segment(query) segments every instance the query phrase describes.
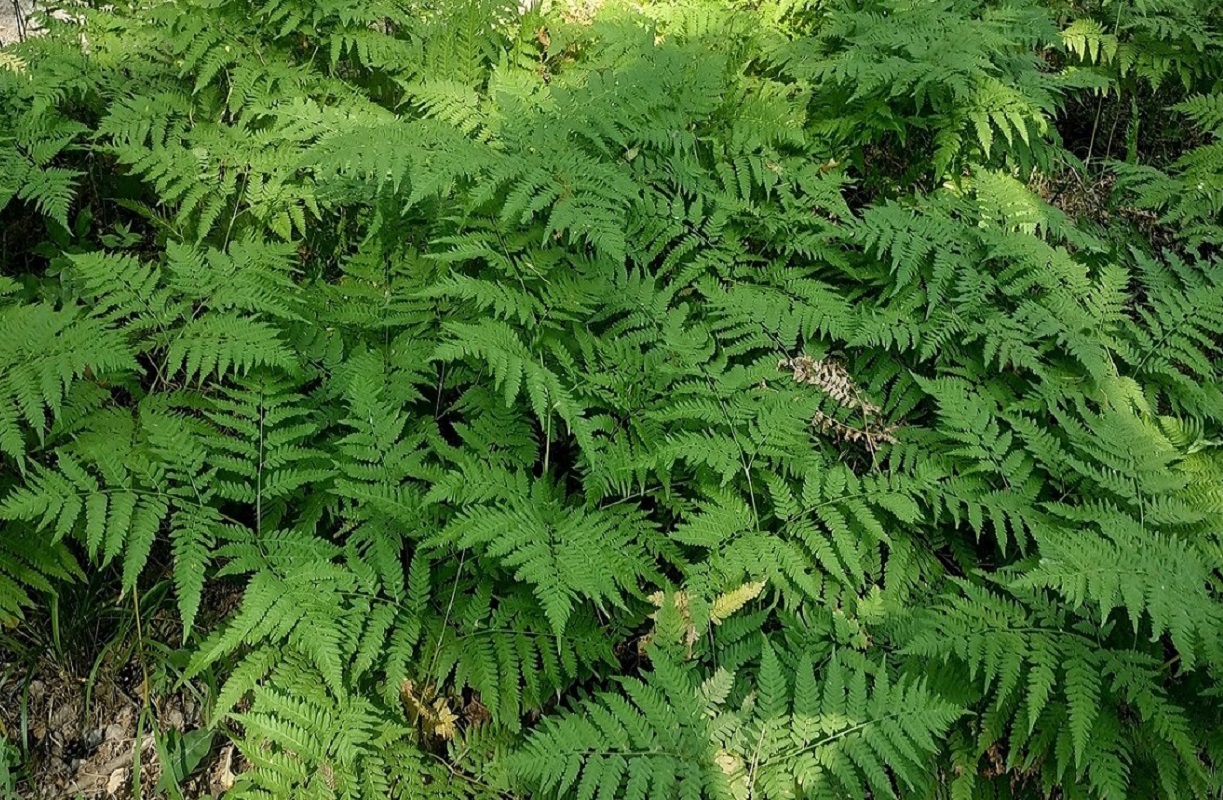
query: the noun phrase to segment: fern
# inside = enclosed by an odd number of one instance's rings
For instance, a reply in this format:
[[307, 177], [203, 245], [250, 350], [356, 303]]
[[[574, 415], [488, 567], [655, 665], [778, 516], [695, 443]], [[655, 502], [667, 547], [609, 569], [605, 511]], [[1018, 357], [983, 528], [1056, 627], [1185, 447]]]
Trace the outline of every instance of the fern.
[[914, 789], [926, 773], [923, 753], [930, 753], [937, 735], [958, 715], [955, 708], [932, 697], [920, 685], [892, 684], [885, 671], [876, 672], [871, 664], [846, 665], [837, 657], [826, 666], [818, 683], [810, 658], [800, 657], [790, 680], [777, 655], [766, 640], [750, 694], [733, 674], [720, 669], [699, 683], [692, 670], [666, 656], [655, 657], [652, 671], [643, 679], [624, 679], [620, 693], [604, 693], [587, 701], [573, 713], [545, 724], [509, 767], [522, 781], [549, 796], [566, 796], [572, 791], [626, 797], [759, 795], [765, 797], [813, 797], [837, 795], [894, 794], [897, 784]]
[[52, 419], [62, 413], [73, 389], [82, 381], [91, 378], [100, 379], [109, 374], [121, 374], [136, 367], [136, 363], [123, 334], [112, 327], [82, 317], [79, 309], [70, 307], [58, 309], [48, 303], [7, 305], [0, 310], [0, 356], [4, 365], [0, 386], [0, 402], [6, 410], [0, 413], [0, 451], [15, 460], [22, 460], [26, 452], [26, 440], [20, 425], [24, 424], [39, 437], [44, 436]]
[[429, 544], [434, 546], [444, 543], [463, 549], [478, 548], [486, 559], [498, 559], [514, 571], [514, 578], [532, 585], [558, 637], [563, 634], [577, 597], [624, 607], [624, 594], [654, 572], [645, 552], [637, 542], [636, 528], [644, 523], [639, 517], [594, 511], [582, 513], [572, 508], [560, 514], [560, 506], [541, 481], [527, 504], [521, 506], [477, 507], [466, 509]]
[[[0, 58], [0, 624], [10, 625], [64, 582], [106, 567], [123, 602], [164, 581], [178, 605], [190, 679], [216, 678], [212, 715], [250, 764], [231, 794], [254, 797], [707, 797], [1204, 798], [1220, 794], [1219, 686], [1223, 493], [1218, 157], [1219, 10], [1203, 2], [668, 0], [648, 4], [255, 0], [185, 0], [76, 9]], [[242, 595], [218, 620], [209, 591], [220, 580]]]

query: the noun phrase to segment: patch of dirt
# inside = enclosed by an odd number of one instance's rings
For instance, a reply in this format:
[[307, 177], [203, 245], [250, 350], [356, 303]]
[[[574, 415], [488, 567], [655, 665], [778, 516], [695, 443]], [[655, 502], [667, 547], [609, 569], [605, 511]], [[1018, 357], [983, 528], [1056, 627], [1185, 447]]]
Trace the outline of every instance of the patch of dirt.
[[0, 0], [0, 46], [18, 41], [28, 33], [29, 17], [32, 7], [32, 0]]
[[8, 676], [0, 686], [0, 729], [15, 745], [24, 742], [29, 755], [24, 771], [25, 784], [18, 787], [21, 796], [39, 800], [155, 798], [166, 794], [156, 791], [164, 773], [153, 731], [171, 755], [182, 750], [183, 740], [195, 742], [198, 749], [207, 748], [196, 771], [178, 786], [186, 798], [217, 797], [232, 785], [237, 759], [232, 747], [216, 736], [216, 746], [209, 747], [200, 702], [187, 691], [145, 697], [147, 684], [141, 666], [133, 660], [91, 682], [58, 672], [48, 664], [42, 664], [31, 674], [14, 677], [13, 664], [4, 664], [0, 654], [0, 675]]
[[1175, 241], [1173, 231], [1159, 221], [1158, 215], [1148, 210], [1117, 204], [1115, 194], [1116, 176], [1110, 172], [1103, 172], [1092, 181], [1085, 181], [1078, 175], [1069, 172], [1058, 175], [1035, 174], [1028, 186], [1045, 201], [1077, 220], [1089, 222], [1106, 229], [1119, 218], [1132, 225], [1158, 249], [1172, 247]]
[[[31, 800], [150, 800], [172, 796], [165, 790], [177, 778], [177, 789], [186, 800], [221, 796], [245, 765], [223, 733], [209, 731], [204, 687], [178, 681], [179, 669], [188, 652], [177, 648], [183, 634], [177, 613], [165, 595], [145, 597], [145, 614], [133, 625], [130, 607], [113, 601], [111, 578], [102, 575], [95, 586], [79, 587], [62, 595], [65, 605], [57, 616], [42, 608], [32, 610], [22, 628], [0, 636], [0, 737], [18, 748], [24, 756], [17, 770], [17, 796]], [[201, 628], [210, 627], [231, 612], [241, 595], [236, 587], [213, 583], [205, 592], [200, 617]], [[58, 618], [63, 653], [55, 652], [52, 618]]]

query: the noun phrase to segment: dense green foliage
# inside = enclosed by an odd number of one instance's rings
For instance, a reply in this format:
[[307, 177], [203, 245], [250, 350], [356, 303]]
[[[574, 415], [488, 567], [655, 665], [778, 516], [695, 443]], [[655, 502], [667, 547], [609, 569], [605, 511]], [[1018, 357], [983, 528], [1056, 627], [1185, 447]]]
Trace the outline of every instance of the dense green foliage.
[[[213, 709], [251, 763], [233, 797], [916, 798], [1207, 798], [1223, 792], [1223, 13], [1216, 0], [694, 0], [523, 9], [495, 0], [123, 0], [102, 10], [74, 6], [43, 35], [0, 52], [0, 620], [15, 625], [32, 602], [82, 573], [114, 563], [129, 594], [158, 569], [170, 569], [194, 673], [225, 676]], [[242, 586], [242, 603], [220, 626], [195, 630], [211, 583]]]

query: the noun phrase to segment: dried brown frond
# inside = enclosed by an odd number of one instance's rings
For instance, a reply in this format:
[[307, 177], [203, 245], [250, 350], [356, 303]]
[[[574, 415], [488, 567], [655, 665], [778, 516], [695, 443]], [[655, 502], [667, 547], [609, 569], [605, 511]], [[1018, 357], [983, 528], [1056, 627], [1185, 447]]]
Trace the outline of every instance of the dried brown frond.
[[791, 370], [795, 381], [800, 383], [815, 386], [843, 406], [869, 415], [879, 413], [880, 409], [863, 398], [851, 376], [841, 364], [832, 360], [818, 360], [805, 355], [780, 361], [779, 368]]
[[840, 440], [863, 445], [873, 453], [882, 443], [896, 443], [895, 426], [874, 419], [881, 413], [881, 408], [865, 398], [850, 374], [841, 363], [828, 359], [816, 359], [804, 355], [781, 360], [778, 365], [779, 369], [791, 371], [794, 380], [799, 383], [814, 386], [841, 406], [861, 415], [864, 421], [860, 427], [847, 424], [818, 409], [811, 423], [824, 433]]
[[825, 434], [842, 441], [863, 445], [873, 454], [882, 443], [893, 444], [897, 441], [895, 435], [896, 425], [885, 425], [869, 420], [861, 427], [855, 427], [839, 421], [817, 409], [811, 422]]
[[457, 733], [458, 715], [451, 707], [449, 698], [438, 695], [437, 688], [431, 684], [418, 685], [410, 679], [403, 682], [400, 693], [401, 700], [411, 721], [419, 727], [422, 733], [445, 741], [451, 741]]

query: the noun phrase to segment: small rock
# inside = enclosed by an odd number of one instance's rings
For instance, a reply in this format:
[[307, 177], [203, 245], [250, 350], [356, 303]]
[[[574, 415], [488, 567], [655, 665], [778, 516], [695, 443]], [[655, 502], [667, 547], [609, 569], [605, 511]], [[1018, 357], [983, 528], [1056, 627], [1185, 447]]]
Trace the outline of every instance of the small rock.
[[235, 782], [235, 775], [233, 771], [233, 763], [234, 748], [232, 744], [228, 744], [222, 750], [220, 756], [211, 776], [210, 787], [214, 796], [222, 794], [232, 788]]
[[117, 796], [119, 792], [126, 784], [127, 772], [127, 768], [120, 768], [113, 771], [109, 777], [105, 788], [108, 796]]

